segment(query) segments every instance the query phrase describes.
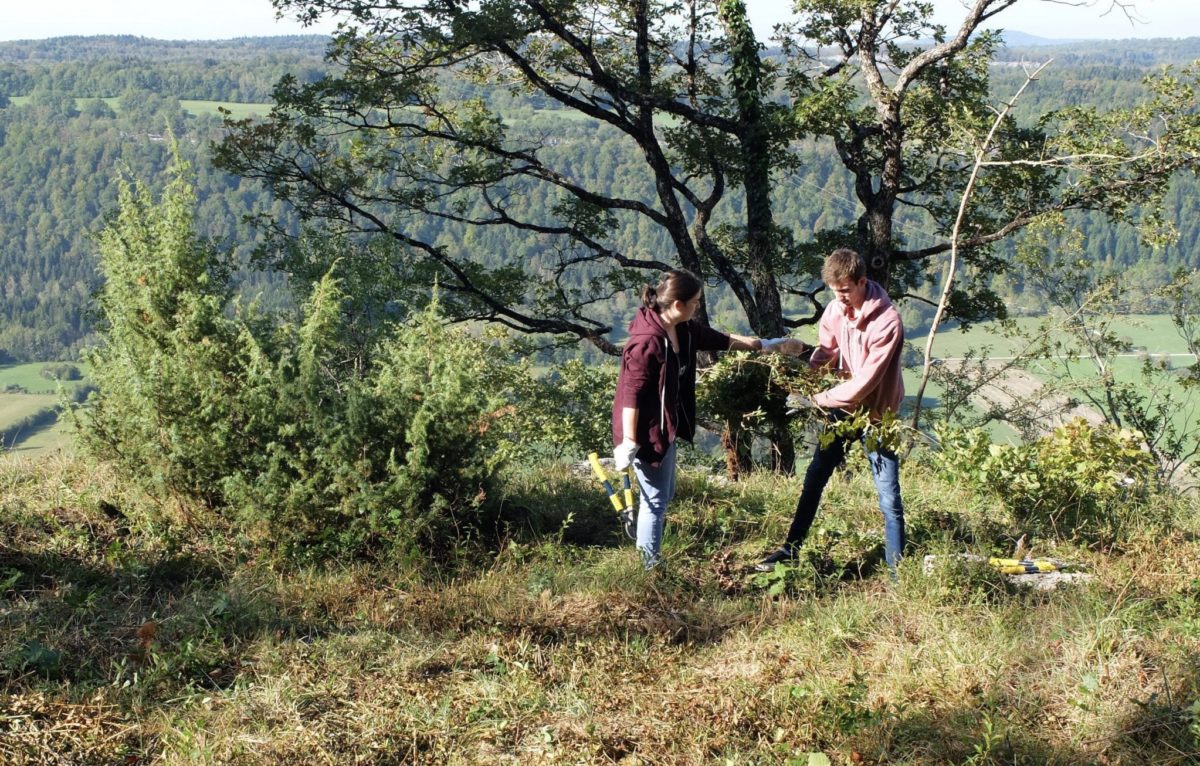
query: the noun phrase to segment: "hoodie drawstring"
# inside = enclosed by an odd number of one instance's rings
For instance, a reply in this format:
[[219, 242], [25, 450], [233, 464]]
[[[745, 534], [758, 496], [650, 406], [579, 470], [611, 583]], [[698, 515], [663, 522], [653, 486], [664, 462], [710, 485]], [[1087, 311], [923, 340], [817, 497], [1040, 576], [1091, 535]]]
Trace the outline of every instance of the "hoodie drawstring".
[[[663, 386], [660, 395], [660, 428], [665, 436], [667, 433], [667, 426], [665, 418], [665, 404], [667, 383], [669, 364], [664, 364]], [[664, 337], [664, 360], [669, 360], [669, 338]]]

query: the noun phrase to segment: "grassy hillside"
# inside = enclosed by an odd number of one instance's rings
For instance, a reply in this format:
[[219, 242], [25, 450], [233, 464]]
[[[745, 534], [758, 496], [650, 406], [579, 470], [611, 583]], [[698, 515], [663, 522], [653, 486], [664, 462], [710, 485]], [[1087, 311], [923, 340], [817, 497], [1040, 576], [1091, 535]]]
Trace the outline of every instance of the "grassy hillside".
[[75, 448], [75, 434], [72, 426], [61, 418], [48, 427], [42, 428], [22, 439], [7, 452], [6, 457], [24, 459], [41, 458], [54, 453], [72, 453]]
[[[73, 436], [68, 425], [51, 417], [38, 417], [43, 413], [61, 404], [62, 396], [60, 389], [69, 392], [87, 381], [59, 381], [46, 378], [41, 373], [48, 363], [25, 364], [0, 366], [0, 392], [10, 386], [17, 386], [30, 393], [0, 393], [0, 446], [9, 448], [12, 453], [29, 457], [38, 456], [55, 451], [73, 449]], [[86, 372], [86, 365], [73, 363], [82, 372]], [[37, 422], [27, 424], [30, 418], [37, 418]]]
[[1095, 578], [1091, 585], [1043, 593], [1019, 589], [989, 571], [953, 566], [922, 574], [923, 553], [1007, 552], [1020, 529], [995, 501], [938, 479], [916, 459], [905, 465], [904, 479], [913, 550], [894, 586], [878, 571], [879, 526], [871, 482], [860, 466], [830, 488], [803, 567], [758, 580], [743, 568], [780, 539], [798, 488], [796, 480], [761, 476], [732, 487], [697, 471], [684, 472], [668, 526], [666, 567], [644, 574], [594, 486], [557, 466], [529, 466], [505, 479], [511, 532], [490, 555], [465, 540], [457, 563], [422, 571], [352, 561], [325, 568], [298, 568], [249, 550], [195, 508], [186, 515], [124, 491], [102, 466], [59, 460], [0, 464], [0, 717], [0, 761], [16, 766], [43, 762], [51, 751], [64, 763], [243, 764], [429, 763], [434, 764], [1191, 764], [1200, 759], [1200, 531], [1193, 503], [1175, 500], [1129, 511], [1146, 515], [1145, 531], [1103, 548], [1032, 538], [1034, 552], [1076, 561]]
[[[56, 411], [61, 401], [59, 395], [47, 394], [0, 394], [0, 458], [20, 447], [29, 455], [40, 454], [47, 447], [61, 448], [69, 445], [70, 438], [59, 425]], [[57, 433], [52, 436], [48, 433], [56, 429]]]
[[47, 407], [52, 407], [58, 403], [59, 399], [56, 395], [48, 394], [0, 394], [0, 429], [5, 428]]

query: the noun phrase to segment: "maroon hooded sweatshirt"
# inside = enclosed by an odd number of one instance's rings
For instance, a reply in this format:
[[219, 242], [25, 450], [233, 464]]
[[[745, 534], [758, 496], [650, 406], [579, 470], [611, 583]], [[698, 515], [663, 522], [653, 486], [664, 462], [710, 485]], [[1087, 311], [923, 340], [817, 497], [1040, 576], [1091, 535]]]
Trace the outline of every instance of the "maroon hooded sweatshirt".
[[666, 328], [655, 311], [642, 307], [629, 326], [629, 339], [623, 351], [612, 417], [614, 446], [620, 444], [624, 437], [621, 413], [625, 407], [638, 409], [636, 441], [639, 447], [636, 457], [657, 466], [675, 439], [680, 438], [689, 441], [694, 437], [696, 420], [695, 411], [696, 355], [700, 351], [725, 351], [731, 343], [730, 335], [688, 321], [676, 326], [680, 348], [678, 353], [671, 347]]

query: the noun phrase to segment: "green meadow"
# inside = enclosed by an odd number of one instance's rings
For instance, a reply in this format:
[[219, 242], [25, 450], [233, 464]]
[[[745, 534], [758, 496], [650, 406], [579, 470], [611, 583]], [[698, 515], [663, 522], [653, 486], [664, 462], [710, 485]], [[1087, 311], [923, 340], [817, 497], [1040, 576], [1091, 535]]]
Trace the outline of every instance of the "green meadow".
[[[207, 115], [219, 115], [219, 108], [224, 108], [231, 112], [230, 116], [235, 119], [242, 119], [253, 116], [265, 116], [274, 105], [270, 103], [239, 103], [203, 100], [179, 99], [180, 106], [186, 112], [194, 116]], [[120, 112], [120, 98], [114, 96], [100, 98], [115, 112]], [[8, 98], [13, 106], [27, 106], [30, 100], [31, 96], [13, 96]], [[94, 99], [78, 97], [76, 101], [76, 108], [81, 108], [87, 102]]]
[[270, 103], [237, 103], [197, 100], [180, 100], [181, 107], [191, 115], [218, 115], [220, 107], [228, 110], [232, 119], [241, 119], [266, 116], [274, 105]]
[[58, 395], [36, 394], [0, 394], [0, 428], [4, 428], [44, 408], [53, 406], [59, 402]]
[[[70, 392], [85, 381], [59, 381], [46, 378], [40, 373], [47, 363], [34, 363], [0, 366], [0, 392], [10, 386], [20, 386], [26, 393], [0, 393], [0, 437], [4, 432], [44, 410], [55, 407], [61, 403], [66, 392]], [[2, 440], [13, 456], [37, 457], [56, 450], [70, 450], [74, 443], [69, 424], [60, 419], [14, 434], [10, 434]], [[87, 365], [71, 362], [85, 374]]]
[[[938, 358], [950, 358], [959, 357], [972, 350], [978, 352], [986, 347], [991, 357], [1010, 356], [1024, 345], [1017, 339], [1005, 337], [996, 323], [982, 323], [971, 327], [965, 332], [957, 328], [939, 330], [935, 338], [933, 355]], [[1187, 347], [1167, 315], [1128, 315], [1119, 321], [1117, 333], [1133, 347], [1134, 352], [1144, 352], [1152, 354], [1178, 354], [1187, 352]], [[1025, 332], [1034, 332], [1043, 320], [1039, 317], [1025, 317], [1014, 320], [1018, 329]], [[927, 335], [910, 338], [910, 343], [923, 351]]]
[[71, 453], [74, 448], [74, 434], [71, 424], [60, 419], [49, 427], [40, 429], [27, 438], [23, 439], [11, 448], [8, 454], [16, 458], [40, 458], [55, 452]]
[[[55, 363], [37, 362], [33, 363], [10, 365], [0, 365], [0, 391], [11, 385], [16, 385], [21, 387], [31, 394], [57, 394], [60, 386], [60, 381], [49, 379], [41, 375], [42, 368], [49, 364]], [[68, 390], [81, 381], [61, 381], [61, 385]], [[77, 367], [86, 375], [86, 365], [76, 362], [69, 362]]]
[[[644, 573], [592, 477], [565, 464], [509, 466], [497, 489], [524, 520], [484, 553], [462, 540], [454, 562], [428, 572], [365, 559], [331, 567], [280, 564], [203, 506], [166, 506], [73, 449], [69, 424], [59, 421], [23, 439], [0, 463], [0, 600], [0, 666], [14, 669], [1, 708], [0, 763], [33, 766], [54, 749], [65, 763], [248, 764], [342, 763], [727, 764], [732, 766], [866, 764], [1189, 764], [1200, 756], [1198, 523], [1195, 499], [1163, 493], [1112, 508], [1109, 538], [1057, 536], [924, 450], [903, 466], [911, 554], [892, 582], [881, 569], [877, 498], [863, 458], [852, 455], [844, 480], [833, 482], [798, 565], [755, 574], [748, 566], [782, 539], [801, 480], [758, 472], [732, 484], [689, 462], [699, 456], [688, 449], [667, 527], [662, 568]], [[956, 555], [1009, 555], [1030, 530], [1037, 555], [1069, 561], [1086, 582], [1051, 592], [1032, 590]], [[0, 367], [0, 385], [20, 385], [38, 393], [0, 395], [0, 427], [60, 400], [37, 363]], [[1130, 318], [1130, 341], [1162, 354], [1174, 350], [1164, 318]], [[985, 326], [940, 336], [942, 358], [1000, 342]]]

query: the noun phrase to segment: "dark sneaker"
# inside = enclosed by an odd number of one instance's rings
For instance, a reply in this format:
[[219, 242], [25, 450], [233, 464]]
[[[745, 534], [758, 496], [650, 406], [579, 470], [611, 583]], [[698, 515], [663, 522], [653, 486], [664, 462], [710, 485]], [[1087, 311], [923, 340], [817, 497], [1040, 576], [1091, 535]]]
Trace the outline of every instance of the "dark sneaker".
[[781, 563], [788, 564], [794, 561], [797, 557], [797, 552], [795, 548], [790, 546], [785, 546], [778, 549], [764, 558], [753, 567], [755, 571], [762, 572], [770, 572], [774, 570], [776, 564]]
[[662, 562], [661, 558], [657, 555], [645, 549], [639, 549], [644, 570], [649, 571], [658, 567]]
[[636, 516], [632, 510], [627, 509], [620, 512], [620, 520], [624, 533], [631, 540], [636, 541], [637, 537], [637, 527]]

